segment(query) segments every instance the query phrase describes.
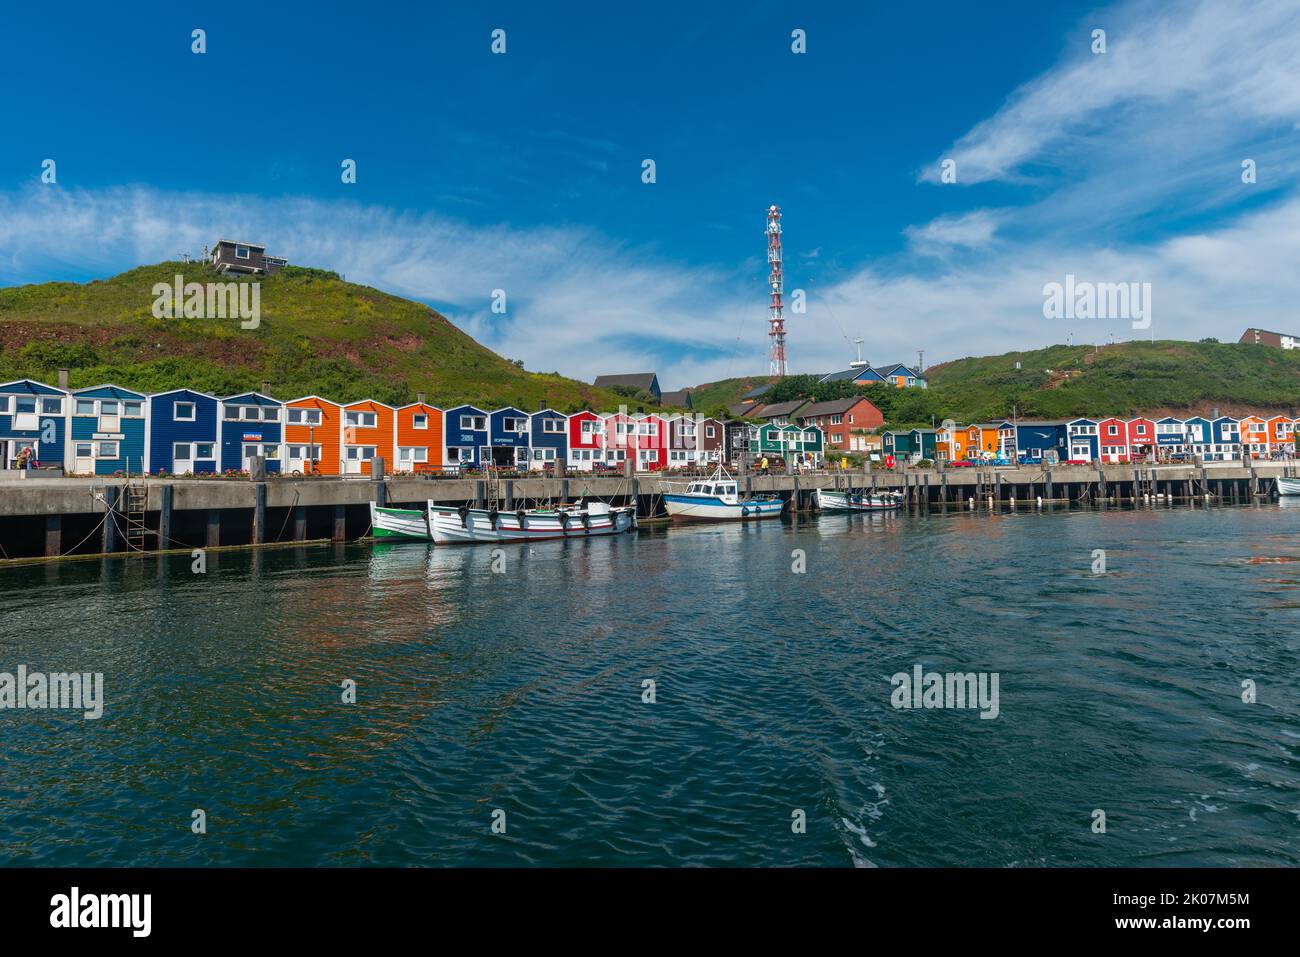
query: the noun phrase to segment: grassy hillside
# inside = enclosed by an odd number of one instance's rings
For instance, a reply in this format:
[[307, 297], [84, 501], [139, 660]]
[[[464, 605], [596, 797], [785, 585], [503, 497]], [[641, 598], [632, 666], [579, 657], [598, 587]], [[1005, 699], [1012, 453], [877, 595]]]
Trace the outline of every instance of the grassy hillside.
[[704, 411], [723, 409], [727, 406], [738, 402], [741, 396], [758, 386], [775, 380], [768, 376], [753, 376], [727, 379], [692, 387], [692, 404], [694, 409]]
[[1053, 418], [1080, 415], [1129, 415], [1140, 411], [1170, 413], [1206, 412], [1217, 406], [1223, 414], [1241, 415], [1256, 412], [1290, 412], [1300, 401], [1300, 353], [1252, 345], [1166, 341], [1121, 343], [1108, 346], [1055, 346], [1047, 349], [954, 361], [927, 369], [934, 400], [947, 410], [964, 410], [964, 418], [1007, 416], [1013, 403], [1019, 414]]
[[[1300, 405], [1300, 352], [1251, 345], [1166, 341], [1121, 343], [1108, 346], [1055, 346], [1045, 349], [953, 361], [926, 369], [931, 388], [924, 390], [871, 386], [861, 389], [883, 411], [888, 427], [926, 425], [949, 418], [966, 423], [1012, 416], [1013, 411], [1022, 418], [1062, 418], [1082, 416], [1207, 413], [1217, 407], [1222, 414], [1291, 413]], [[763, 379], [731, 379], [700, 388], [731, 400], [745, 390], [739, 384]], [[701, 401], [696, 391], [696, 408], [708, 408]]]
[[543, 400], [559, 410], [618, 406], [619, 396], [555, 374], [532, 373], [486, 349], [427, 306], [342, 280], [334, 273], [295, 266], [261, 280], [261, 323], [258, 329], [242, 329], [238, 320], [158, 319], [152, 315], [154, 283], [171, 283], [178, 273], [189, 282], [225, 281], [202, 265], [170, 262], [133, 269], [110, 279], [82, 284], [60, 282], [0, 289], [0, 382], [25, 377], [53, 383], [60, 368], [68, 368], [73, 388], [110, 382], [148, 392], [186, 386], [221, 395], [257, 388], [265, 379], [278, 398], [315, 394], [342, 401], [372, 398], [392, 404], [410, 403], [421, 390], [431, 402], [444, 406], [466, 401], [492, 408], [513, 404], [531, 411]]

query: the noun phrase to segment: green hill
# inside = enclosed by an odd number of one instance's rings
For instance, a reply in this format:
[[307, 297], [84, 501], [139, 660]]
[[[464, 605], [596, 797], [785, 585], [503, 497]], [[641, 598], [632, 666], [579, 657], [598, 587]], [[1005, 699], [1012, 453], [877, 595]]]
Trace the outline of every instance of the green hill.
[[144, 391], [159, 391], [186, 386], [221, 395], [257, 388], [266, 380], [278, 398], [317, 394], [342, 402], [370, 398], [392, 404], [412, 402], [421, 391], [437, 406], [468, 402], [491, 408], [509, 405], [535, 410], [542, 401], [563, 411], [618, 407], [619, 396], [555, 374], [533, 373], [481, 346], [428, 306], [345, 281], [335, 273], [295, 266], [260, 278], [260, 326], [244, 330], [236, 319], [159, 319], [152, 316], [155, 283], [171, 283], [178, 273], [188, 282], [228, 281], [200, 263], [164, 262], [84, 284], [59, 282], [0, 289], [0, 382], [25, 377], [53, 383], [60, 368], [68, 368], [73, 388], [109, 382]]
[[[952, 361], [928, 368], [929, 389], [898, 389], [879, 385], [860, 388], [879, 407], [890, 427], [925, 425], [951, 418], [964, 423], [1007, 417], [1062, 418], [1081, 416], [1208, 413], [1215, 408], [1228, 415], [1293, 413], [1300, 404], [1300, 351], [1232, 343], [1160, 341], [1120, 343], [1106, 346], [1055, 346], [1044, 349]], [[700, 397], [731, 402], [761, 378], [727, 380], [700, 387], [694, 395], [696, 408], [710, 408]], [[839, 389], [848, 395], [854, 387], [835, 385]]]

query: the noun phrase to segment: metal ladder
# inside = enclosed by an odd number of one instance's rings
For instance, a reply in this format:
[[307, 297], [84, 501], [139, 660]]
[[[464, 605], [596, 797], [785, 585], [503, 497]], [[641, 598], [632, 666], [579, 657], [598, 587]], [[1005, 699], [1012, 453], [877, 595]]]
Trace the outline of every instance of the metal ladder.
[[[146, 516], [148, 508], [148, 486], [141, 482], [133, 484], [128, 470], [119, 506], [126, 523], [125, 537], [130, 550], [143, 552], [147, 537], [156, 534], [146, 526]], [[162, 548], [161, 541], [158, 547]]]

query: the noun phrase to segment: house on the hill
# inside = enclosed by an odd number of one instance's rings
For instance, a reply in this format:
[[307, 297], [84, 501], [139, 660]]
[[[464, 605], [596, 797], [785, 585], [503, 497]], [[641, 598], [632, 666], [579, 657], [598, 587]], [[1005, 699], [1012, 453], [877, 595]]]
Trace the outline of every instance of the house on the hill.
[[900, 388], [928, 388], [928, 381], [922, 373], [903, 364], [890, 364], [874, 367], [863, 361], [852, 362], [849, 369], [831, 373], [821, 377], [820, 382], [849, 381], [859, 385], [888, 384]]
[[220, 273], [250, 274], [273, 273], [288, 265], [287, 259], [267, 255], [265, 246], [256, 244], [219, 239], [209, 251], [209, 262]]
[[684, 408], [689, 410], [693, 409], [693, 407], [690, 388], [661, 393], [660, 404], [666, 407]]
[[593, 384], [596, 388], [608, 389], [612, 390], [616, 387], [629, 388], [645, 392], [653, 396], [657, 402], [662, 402], [662, 392], [658, 382], [657, 375], [653, 372], [610, 375], [601, 375], [596, 377]]
[[1300, 336], [1279, 333], [1253, 327], [1245, 330], [1240, 339], [1239, 343], [1271, 346], [1288, 350], [1300, 347]]

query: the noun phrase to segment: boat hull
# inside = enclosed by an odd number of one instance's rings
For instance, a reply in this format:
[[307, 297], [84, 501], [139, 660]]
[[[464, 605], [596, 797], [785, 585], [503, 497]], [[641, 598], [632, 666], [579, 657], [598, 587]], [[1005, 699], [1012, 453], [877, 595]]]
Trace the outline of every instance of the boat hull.
[[388, 541], [422, 541], [427, 542], [431, 540], [425, 510], [392, 509], [379, 507], [372, 503], [370, 507], [371, 515], [371, 534], [374, 539]]
[[817, 505], [821, 511], [834, 512], [874, 512], [895, 511], [901, 507], [901, 502], [895, 497], [869, 494], [855, 494], [817, 489]]
[[733, 504], [727, 503], [716, 497], [712, 498], [668, 493], [663, 495], [665, 508], [674, 520], [706, 520], [711, 521], [734, 520], [748, 520], [779, 517], [784, 509], [784, 501], [777, 499], [752, 500]]
[[630, 507], [611, 508], [596, 503], [584, 510], [578, 509], [548, 511], [535, 510], [526, 512], [500, 511], [494, 514], [484, 509], [453, 509], [430, 502], [427, 506], [428, 521], [433, 540], [436, 544], [461, 544], [515, 542], [565, 538], [586, 538], [619, 534], [636, 528], [635, 511]]
[[1279, 477], [1277, 480], [1279, 495], [1288, 496], [1300, 496], [1300, 478], [1293, 478]]

